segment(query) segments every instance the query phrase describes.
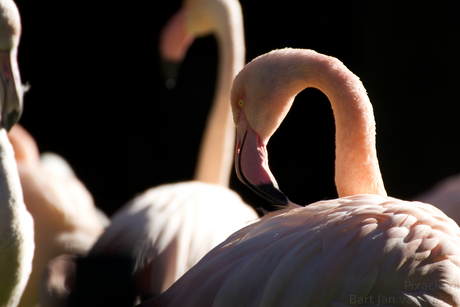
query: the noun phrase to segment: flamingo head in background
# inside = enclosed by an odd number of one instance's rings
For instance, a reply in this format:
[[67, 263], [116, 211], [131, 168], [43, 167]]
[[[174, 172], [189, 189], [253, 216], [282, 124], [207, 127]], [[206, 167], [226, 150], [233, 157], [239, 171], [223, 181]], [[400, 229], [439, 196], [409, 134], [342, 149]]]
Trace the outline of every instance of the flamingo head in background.
[[228, 30], [226, 24], [241, 13], [235, 15], [235, 11], [241, 11], [241, 8], [237, 0], [184, 0], [180, 8], [167, 22], [160, 33], [159, 51], [160, 53], [161, 67], [166, 79], [166, 87], [171, 88], [175, 86], [179, 64], [183, 61], [190, 46], [196, 37], [203, 37], [212, 34], [219, 36], [223, 36], [228, 35]]
[[18, 121], [21, 114], [22, 106], [23, 88], [20, 77], [17, 61], [17, 49], [19, 42], [21, 31], [21, 25], [19, 13], [13, 3], [13, 5], [8, 1], [0, 1], [1, 11], [9, 18], [0, 18], [0, 76], [1, 80], [0, 89], [0, 111], [1, 117], [0, 121], [2, 127], [9, 131], [14, 124]]

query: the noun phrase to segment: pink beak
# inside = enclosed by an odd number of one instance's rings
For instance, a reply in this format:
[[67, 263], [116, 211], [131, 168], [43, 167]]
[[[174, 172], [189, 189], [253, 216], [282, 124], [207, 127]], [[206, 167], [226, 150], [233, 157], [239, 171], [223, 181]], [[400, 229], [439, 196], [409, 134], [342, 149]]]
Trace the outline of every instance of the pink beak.
[[235, 162], [236, 174], [241, 181], [257, 194], [266, 200], [276, 205], [286, 206], [290, 203], [286, 195], [279, 190], [278, 185], [268, 166], [268, 154], [265, 145], [256, 131], [251, 127], [247, 121], [243, 110], [240, 110], [240, 117], [237, 129], [237, 144], [235, 156]]

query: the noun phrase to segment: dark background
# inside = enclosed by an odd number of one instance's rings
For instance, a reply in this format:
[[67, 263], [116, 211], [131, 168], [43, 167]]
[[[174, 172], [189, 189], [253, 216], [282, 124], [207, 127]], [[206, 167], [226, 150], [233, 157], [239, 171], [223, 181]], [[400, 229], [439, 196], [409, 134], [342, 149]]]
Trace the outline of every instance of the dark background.
[[[76, 1], [41, 1], [17, 0], [17, 4], [22, 17], [23, 31], [18, 57], [23, 83], [28, 82], [32, 87], [25, 97], [25, 109], [20, 123], [35, 137], [41, 151], [53, 151], [67, 159], [94, 197], [96, 204], [109, 215], [135, 195], [154, 185], [192, 179], [202, 129], [212, 97], [216, 72], [217, 52], [215, 41], [212, 37], [197, 39], [190, 49], [180, 71], [178, 83], [174, 90], [167, 90], [159, 70], [158, 53], [158, 33], [164, 23], [180, 7], [180, 1], [162, 1], [160, 6], [154, 1], [104, 2], [110, 5]], [[455, 2], [400, 1], [396, 7], [389, 1], [322, 2], [313, 6], [303, 1], [284, 0], [268, 7], [266, 1], [242, 0], [245, 25], [247, 61], [273, 49], [287, 47], [308, 48], [337, 57], [364, 82], [374, 107], [377, 124], [377, 151], [388, 195], [408, 199], [427, 189], [442, 178], [460, 172], [460, 90], [460, 41], [459, 9]], [[269, 143], [270, 166], [281, 188], [293, 201], [302, 204], [336, 197], [334, 182], [334, 126], [331, 108], [325, 97], [316, 90], [310, 89], [300, 94], [286, 119]], [[231, 184], [249, 203], [260, 207], [264, 202], [242, 185], [233, 173]]]

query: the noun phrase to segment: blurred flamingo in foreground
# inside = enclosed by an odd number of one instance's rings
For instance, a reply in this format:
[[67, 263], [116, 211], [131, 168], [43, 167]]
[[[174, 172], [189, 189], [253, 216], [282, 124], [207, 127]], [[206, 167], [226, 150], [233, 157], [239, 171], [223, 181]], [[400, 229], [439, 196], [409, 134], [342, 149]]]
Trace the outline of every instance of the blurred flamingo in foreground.
[[460, 225], [460, 173], [446, 178], [442, 180], [430, 189], [415, 197], [414, 196], [414, 200], [430, 203], [438, 208], [455, 221]]
[[45, 307], [65, 307], [69, 306], [67, 303], [67, 299], [74, 286], [75, 280], [75, 255], [63, 254], [49, 261], [47, 266], [45, 269], [39, 284], [39, 298], [40, 306]]
[[[231, 167], [235, 133], [232, 122], [229, 101], [231, 87], [234, 76], [244, 66], [244, 38], [240, 3], [235, 0], [185, 0], [179, 12], [175, 14], [164, 28], [160, 44], [163, 56], [170, 60], [182, 60], [193, 36], [215, 33], [219, 49], [219, 63], [217, 84], [214, 99], [201, 145], [194, 181], [164, 185], [150, 189], [128, 203], [113, 215], [110, 226], [100, 238], [91, 251], [90, 256], [97, 257], [112, 255], [133, 259], [134, 275], [137, 290], [144, 298], [163, 292], [176, 280], [210, 250], [249, 221], [258, 217], [254, 210], [242, 201], [239, 196], [228, 188]], [[114, 291], [109, 287], [107, 294], [112, 300]], [[99, 294], [102, 290], [89, 289]]]
[[57, 155], [49, 153], [43, 154], [40, 160], [38, 147], [31, 135], [20, 125], [15, 125], [9, 133], [8, 137], [13, 146], [25, 202], [27, 209], [31, 214], [34, 220], [35, 244], [35, 253], [33, 261], [33, 269], [19, 306], [34, 306], [38, 304], [39, 285], [43, 273], [49, 262], [54, 258], [64, 253], [82, 256], [86, 254], [103, 231], [104, 227], [102, 216], [95, 207], [92, 197], [83, 184], [79, 181], [66, 161]]
[[33, 220], [24, 203], [18, 172], [14, 158], [14, 152], [6, 134], [17, 121], [22, 110], [23, 88], [21, 82], [16, 56], [21, 32], [21, 25], [19, 13], [14, 2], [10, 0], [0, 0], [0, 98], [0, 226], [0, 306], [13, 307], [17, 306], [28, 281], [32, 268], [32, 261], [34, 253], [34, 243]]
[[[338, 306], [365, 305], [406, 306], [412, 303], [425, 306], [458, 305], [460, 298], [459, 284], [460, 278], [460, 229], [453, 221], [436, 208], [428, 204], [404, 201], [386, 196], [375, 151], [375, 125], [372, 108], [362, 83], [339, 60], [309, 50], [295, 49], [275, 50], [253, 60], [236, 77], [233, 85], [231, 102], [237, 131], [237, 149], [235, 162], [239, 178], [264, 198], [288, 207], [268, 214], [250, 225], [236, 232], [210, 252], [164, 293], [143, 303], [138, 306], [295, 306]], [[278, 188], [268, 166], [266, 144], [289, 110], [296, 95], [306, 87], [317, 88], [326, 94], [333, 108], [336, 126], [336, 184], [340, 198], [311, 204], [306, 207], [296, 207]]]

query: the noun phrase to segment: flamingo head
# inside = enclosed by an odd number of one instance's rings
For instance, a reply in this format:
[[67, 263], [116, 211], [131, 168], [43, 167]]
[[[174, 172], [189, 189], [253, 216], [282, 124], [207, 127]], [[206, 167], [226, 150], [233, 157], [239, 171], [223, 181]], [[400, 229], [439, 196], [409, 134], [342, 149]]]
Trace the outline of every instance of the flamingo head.
[[232, 0], [184, 0], [181, 7], [167, 22], [160, 33], [159, 51], [160, 53], [162, 68], [166, 78], [172, 86], [168, 86], [167, 80], [167, 87], [174, 87], [176, 77], [179, 65], [185, 57], [188, 49], [196, 37], [200, 37], [212, 34], [221, 35], [226, 27], [226, 22], [232, 15], [231, 11], [240, 8], [238, 1]]
[[186, 25], [189, 13], [187, 7], [183, 7], [171, 17], [163, 28], [160, 33], [160, 45], [159, 43], [162, 69], [166, 82], [166, 87], [171, 88], [175, 87], [175, 81], [177, 77], [178, 68], [180, 63], [184, 58], [190, 45], [191, 45], [194, 39], [192, 35], [188, 33]]
[[301, 89], [294, 87], [296, 83], [291, 75], [283, 73], [283, 62], [279, 61], [278, 53], [283, 50], [268, 53], [255, 59], [245, 66], [241, 72], [236, 76], [233, 84], [231, 96], [231, 103], [234, 121], [237, 128], [237, 143], [235, 157], [236, 172], [240, 180], [261, 196], [272, 203], [285, 206], [289, 204], [288, 198], [280, 191], [277, 183], [268, 166], [268, 153], [266, 147], [270, 137], [278, 127], [288, 112], [296, 95]]
[[1, 113], [0, 123], [2, 127], [9, 131], [13, 125], [17, 122], [20, 116], [22, 108], [22, 98], [24, 89], [21, 83], [17, 61], [16, 59], [21, 30], [20, 16], [16, 6], [13, 1], [6, 1], [4, 0], [0, 2], [0, 77], [1, 81], [0, 86], [0, 115]]
[[193, 42], [195, 37], [207, 35], [214, 31], [216, 20], [216, 5], [212, 5], [218, 1], [208, 0], [185, 0], [180, 8], [167, 22], [160, 33], [160, 53], [162, 69], [166, 79], [166, 86], [170, 88], [174, 87], [179, 66], [187, 53], [188, 49]]

